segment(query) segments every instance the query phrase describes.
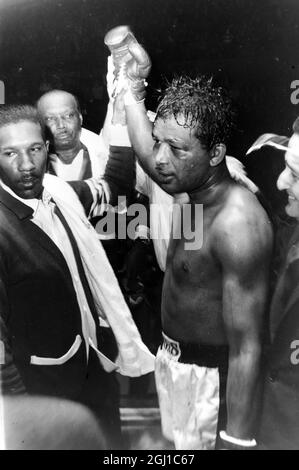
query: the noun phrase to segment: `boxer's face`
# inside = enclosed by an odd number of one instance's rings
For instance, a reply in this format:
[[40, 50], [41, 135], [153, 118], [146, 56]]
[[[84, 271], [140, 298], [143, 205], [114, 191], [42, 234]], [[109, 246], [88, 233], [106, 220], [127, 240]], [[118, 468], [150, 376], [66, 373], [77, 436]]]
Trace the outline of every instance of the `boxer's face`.
[[61, 91], [57, 91], [43, 97], [39, 104], [39, 111], [46, 125], [50, 132], [54, 147], [56, 151], [72, 149], [79, 143], [81, 131], [82, 120], [82, 116], [78, 111], [75, 99], [69, 94]]
[[159, 117], [155, 122], [153, 130], [153, 137], [155, 141], [153, 151], [158, 178], [159, 183], [166, 192], [173, 194], [183, 192], [191, 193], [199, 188], [207, 178], [209, 167], [210, 156], [208, 151], [204, 148], [196, 136], [194, 128], [190, 129], [178, 124], [173, 116], [163, 120]]
[[6, 125], [0, 128], [0, 178], [15, 194], [24, 199], [38, 198], [42, 192], [42, 183], [44, 174], [46, 170], [47, 156], [47, 146], [43, 139], [40, 126], [34, 122], [28, 121], [21, 121], [19, 122]]
[[285, 190], [288, 195], [288, 203], [285, 209], [287, 214], [292, 217], [299, 219], [299, 134], [293, 134], [289, 141], [288, 145], [289, 149], [285, 155], [285, 168], [279, 176], [277, 182], [277, 186], [279, 190]]

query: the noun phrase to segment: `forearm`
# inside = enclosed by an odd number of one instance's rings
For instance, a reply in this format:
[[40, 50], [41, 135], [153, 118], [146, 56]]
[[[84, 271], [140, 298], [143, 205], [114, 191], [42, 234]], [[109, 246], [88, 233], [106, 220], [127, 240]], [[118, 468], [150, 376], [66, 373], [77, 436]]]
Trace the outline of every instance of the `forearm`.
[[256, 346], [241, 350], [237, 353], [230, 352], [229, 365], [227, 381], [226, 397], [227, 405], [227, 426], [226, 431], [228, 435], [241, 439], [250, 439], [255, 437], [255, 428], [257, 417], [257, 413], [260, 400], [260, 370], [261, 348]]
[[104, 177], [95, 177], [82, 181], [68, 181], [76, 193], [88, 217], [92, 217], [96, 215], [100, 215], [105, 209], [105, 204], [118, 205], [118, 196], [123, 196], [129, 202], [135, 183], [135, 158], [132, 148], [126, 147], [110, 146], [110, 152], [108, 161], [106, 167]]
[[100, 134], [102, 137], [104, 143], [107, 148], [108, 149], [109, 149], [110, 137], [110, 132], [111, 122], [113, 114], [113, 104], [110, 100], [107, 106], [107, 111], [105, 119], [104, 124], [100, 133]]
[[135, 186], [135, 157], [132, 148], [124, 147], [110, 146], [110, 155], [106, 167], [104, 177], [108, 184], [110, 189], [110, 204], [117, 205], [119, 196], [125, 196], [129, 201]]
[[131, 143], [136, 153], [138, 159], [141, 165], [145, 170], [147, 172], [152, 172], [151, 165], [153, 150], [153, 146], [154, 142], [152, 136], [152, 124], [148, 118], [144, 104], [144, 102], [138, 103], [126, 106], [126, 113], [128, 130]]

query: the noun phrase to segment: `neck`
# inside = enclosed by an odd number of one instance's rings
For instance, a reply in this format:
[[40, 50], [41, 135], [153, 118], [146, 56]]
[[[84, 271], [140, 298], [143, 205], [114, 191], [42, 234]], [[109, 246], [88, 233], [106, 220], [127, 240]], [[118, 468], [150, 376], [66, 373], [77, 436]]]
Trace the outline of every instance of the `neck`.
[[231, 181], [231, 178], [225, 162], [224, 162], [219, 165], [212, 168], [212, 171], [207, 179], [201, 186], [190, 193], [189, 194], [190, 201], [193, 203], [197, 203], [206, 205], [211, 206], [215, 206], [222, 202], [225, 194]]
[[81, 142], [79, 141], [71, 148], [65, 149], [55, 150], [55, 152], [58, 157], [63, 163], [68, 164], [72, 163], [72, 162], [82, 147]]

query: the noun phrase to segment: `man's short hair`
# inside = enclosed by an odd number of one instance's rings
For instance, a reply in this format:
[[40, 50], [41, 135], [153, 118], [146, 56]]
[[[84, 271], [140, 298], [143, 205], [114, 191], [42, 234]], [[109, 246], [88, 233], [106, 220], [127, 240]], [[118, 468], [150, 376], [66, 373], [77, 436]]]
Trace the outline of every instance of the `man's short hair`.
[[31, 122], [40, 126], [43, 139], [45, 140], [45, 127], [42, 121], [39, 116], [36, 108], [30, 105], [19, 105], [13, 104], [15, 105], [0, 105], [0, 128], [7, 125], [11, 124], [15, 124], [23, 121], [27, 121]]
[[173, 116], [178, 124], [188, 128], [194, 128], [196, 132], [196, 137], [200, 140], [201, 144], [209, 150], [216, 144], [227, 144], [231, 134], [234, 124], [234, 114], [231, 101], [224, 88], [212, 86], [212, 79], [208, 79], [204, 77], [199, 77], [192, 79], [186, 76], [182, 76], [174, 79], [166, 89], [160, 100], [157, 111], [157, 118], [166, 119]]

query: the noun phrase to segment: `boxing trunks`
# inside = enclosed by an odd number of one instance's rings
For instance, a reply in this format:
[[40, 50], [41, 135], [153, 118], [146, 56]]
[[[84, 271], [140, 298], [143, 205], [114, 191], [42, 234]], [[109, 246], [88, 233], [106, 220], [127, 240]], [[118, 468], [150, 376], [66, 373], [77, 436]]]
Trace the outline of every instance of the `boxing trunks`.
[[226, 415], [225, 397], [228, 357], [228, 346], [211, 346], [181, 343], [170, 338], [162, 332], [164, 341], [157, 352], [155, 370], [156, 384], [160, 407], [162, 430], [164, 436], [169, 440], [174, 442], [176, 449], [187, 450], [210, 450], [215, 448], [218, 430], [225, 427]]

